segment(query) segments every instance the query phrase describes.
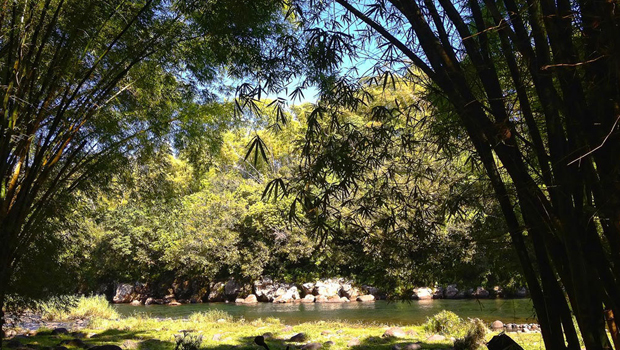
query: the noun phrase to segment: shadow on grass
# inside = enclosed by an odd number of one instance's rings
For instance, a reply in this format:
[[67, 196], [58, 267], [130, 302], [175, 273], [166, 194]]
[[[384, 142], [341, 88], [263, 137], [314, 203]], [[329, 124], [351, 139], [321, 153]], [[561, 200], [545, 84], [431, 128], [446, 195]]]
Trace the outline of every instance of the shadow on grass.
[[[157, 334], [151, 334], [147, 331], [136, 331], [109, 329], [99, 333], [95, 338], [83, 339], [87, 346], [108, 345], [119, 345], [123, 350], [174, 350], [176, 345], [174, 339], [162, 340], [156, 338]], [[364, 350], [393, 350], [397, 345], [403, 350], [408, 350], [407, 345], [417, 343], [413, 340], [389, 337], [368, 336], [360, 338], [359, 345], [349, 347], [345, 346], [327, 345], [323, 342], [322, 350], [339, 349]], [[254, 343], [254, 336], [237, 336], [232, 332], [227, 332], [219, 335], [221, 339], [204, 339], [200, 350], [266, 350]], [[60, 345], [61, 341], [73, 339], [70, 335], [57, 336], [47, 335], [38, 335], [19, 339], [23, 346], [19, 350], [31, 350], [44, 349]], [[296, 343], [277, 338], [265, 340], [271, 350], [285, 350], [289, 345], [291, 350], [299, 349], [305, 344], [313, 342], [312, 338], [303, 343]], [[434, 343], [416, 342], [424, 349], [450, 349], [451, 345]], [[81, 350], [82, 348], [70, 344], [65, 346], [69, 350]], [[189, 332], [195, 334], [201, 334], [198, 332]]]
[[419, 349], [451, 349], [453, 346], [442, 343], [435, 343], [416, 341], [393, 337], [384, 337], [371, 336], [360, 339], [360, 344], [350, 348], [353, 350], [390, 350], [398, 348], [403, 350], [407, 350], [407, 346], [411, 344], [416, 344], [420, 345]]

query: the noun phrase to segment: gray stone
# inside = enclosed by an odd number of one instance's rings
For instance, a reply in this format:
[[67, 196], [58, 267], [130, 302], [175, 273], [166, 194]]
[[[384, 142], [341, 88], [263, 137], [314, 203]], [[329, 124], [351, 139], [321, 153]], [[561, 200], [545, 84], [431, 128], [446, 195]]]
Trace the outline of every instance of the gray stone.
[[249, 295], [249, 296], [245, 298], [243, 303], [248, 304], [253, 304], [258, 302], [256, 295], [252, 294]]
[[314, 303], [315, 301], [315, 296], [311, 294], [307, 294], [301, 301], [303, 303]]
[[139, 342], [129, 339], [125, 339], [127, 340], [124, 340], [121, 346], [124, 349], [131, 350], [138, 349], [140, 346]]
[[413, 293], [412, 298], [418, 300], [428, 300], [433, 298], [433, 293], [431, 289], [426, 287], [422, 287], [414, 289]]
[[328, 298], [323, 295], [318, 295], [317, 297], [316, 295], [315, 302], [318, 303], [323, 303], [328, 302]]
[[446, 337], [442, 335], [436, 334], [431, 336], [426, 339], [428, 341], [442, 341], [446, 339]]
[[519, 298], [523, 298], [527, 297], [528, 293], [526, 288], [524, 287], [520, 287], [522, 288], [517, 288], [515, 292], [515, 297]]
[[347, 347], [359, 346], [361, 344], [359, 338], [353, 338], [347, 343]]
[[453, 285], [448, 285], [444, 291], [444, 294], [445, 298], [450, 299], [457, 299], [459, 296], [459, 290], [456, 286], [456, 285], [451, 284]]
[[69, 333], [67, 329], [62, 327], [60, 327], [52, 330], [51, 334], [54, 335], [67, 334]]
[[320, 343], [309, 343], [302, 346], [302, 349], [305, 350], [317, 350], [322, 348], [322, 344]]
[[357, 301], [360, 302], [371, 302], [375, 301], [375, 296], [371, 294], [369, 295], [361, 295], [356, 298]]
[[233, 300], [238, 297], [243, 287], [242, 285], [232, 278], [228, 280], [224, 286], [224, 297], [228, 300]]
[[490, 295], [489, 291], [488, 291], [482, 287], [477, 287], [474, 293], [474, 296], [477, 298], [488, 298]]
[[304, 342], [308, 339], [307, 338], [306, 334], [302, 333], [298, 333], [294, 335], [289, 339], [289, 341], [294, 342]]
[[115, 294], [113, 298], [113, 302], [116, 303], [128, 303], [132, 301], [132, 295], [134, 292], [134, 286], [133, 284], [125, 283], [119, 283], [121, 284], [117, 284], [115, 290]]
[[350, 300], [354, 300], [361, 294], [359, 288], [358, 288], [354, 286], [350, 283], [343, 283], [341, 287], [340, 294], [342, 297], [346, 297]]
[[383, 333], [382, 337], [392, 337], [401, 338], [406, 336], [406, 334], [402, 328], [398, 327], [393, 327], [388, 329]]

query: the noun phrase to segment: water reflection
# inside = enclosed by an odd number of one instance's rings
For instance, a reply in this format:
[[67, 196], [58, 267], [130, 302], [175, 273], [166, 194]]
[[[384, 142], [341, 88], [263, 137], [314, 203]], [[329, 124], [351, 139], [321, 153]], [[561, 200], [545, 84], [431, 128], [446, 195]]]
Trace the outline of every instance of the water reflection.
[[445, 309], [456, 313], [463, 318], [476, 317], [488, 321], [499, 319], [505, 322], [533, 322], [533, 307], [530, 300], [522, 299], [519, 300], [426, 300], [406, 302], [389, 302], [381, 301], [366, 303], [355, 302], [345, 303], [306, 303], [283, 304], [261, 303], [250, 305], [239, 305], [224, 303], [191, 304], [173, 307], [159, 305], [145, 306], [116, 305], [119, 312], [124, 315], [129, 315], [135, 313], [147, 313], [154, 317], [166, 317], [177, 318], [186, 317], [195, 312], [203, 312], [214, 309], [224, 310], [236, 318], [244, 317], [247, 321], [259, 318], [276, 317], [289, 324], [323, 320], [345, 320], [353, 322], [396, 324], [415, 324], [424, 322], [427, 318]]

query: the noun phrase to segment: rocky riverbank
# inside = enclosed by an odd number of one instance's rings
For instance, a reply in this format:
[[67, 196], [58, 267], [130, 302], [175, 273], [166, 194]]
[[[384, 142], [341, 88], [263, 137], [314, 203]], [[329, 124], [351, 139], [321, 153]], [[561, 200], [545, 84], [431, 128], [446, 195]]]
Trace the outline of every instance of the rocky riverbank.
[[[364, 285], [357, 285], [355, 282], [343, 279], [333, 278], [298, 284], [275, 281], [268, 277], [264, 277], [252, 283], [243, 283], [232, 278], [226, 281], [203, 283], [196, 281], [177, 281], [168, 286], [164, 284], [132, 283], [120, 283], [113, 286], [111, 298], [114, 303], [130, 303], [134, 305], [142, 305], [159, 304], [176, 305], [188, 303], [217, 302], [233, 302], [249, 304], [261, 302], [284, 303], [298, 302], [303, 303], [338, 303], [355, 301], [360, 302], [369, 302], [388, 298], [388, 294], [376, 287]], [[523, 298], [528, 296], [526, 288], [507, 290], [497, 286], [488, 290], [482, 287], [470, 288], [460, 288], [456, 285], [414, 288], [410, 298], [416, 300], [440, 299], [489, 298]]]

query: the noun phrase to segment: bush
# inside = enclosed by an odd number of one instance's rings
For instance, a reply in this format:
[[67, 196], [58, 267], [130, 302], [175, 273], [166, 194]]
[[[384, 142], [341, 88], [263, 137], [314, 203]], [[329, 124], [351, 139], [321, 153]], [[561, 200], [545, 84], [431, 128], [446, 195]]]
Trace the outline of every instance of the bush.
[[104, 296], [94, 296], [86, 297], [65, 296], [52, 298], [45, 302], [40, 303], [37, 307], [43, 318], [49, 321], [63, 321], [77, 319], [91, 318], [112, 319], [119, 318], [119, 314], [108, 302]]
[[485, 342], [485, 337], [487, 332], [487, 328], [485, 324], [479, 319], [473, 319], [470, 323], [468, 331], [466, 336], [462, 338], [457, 339], [454, 343], [454, 350], [476, 350], [480, 348]]
[[189, 321], [197, 323], [201, 323], [216, 322], [221, 319], [223, 319], [228, 322], [233, 322], [233, 317], [225, 311], [219, 310], [211, 310], [204, 312], [192, 313], [189, 317]]
[[184, 333], [175, 335], [175, 339], [176, 343], [175, 350], [198, 350], [202, 343], [202, 335], [194, 335], [187, 332], [182, 332]]
[[427, 332], [432, 333], [436, 333], [448, 336], [453, 336], [463, 332], [464, 325], [462, 320], [459, 316], [454, 313], [450, 311], [443, 310], [437, 314], [426, 320], [428, 321], [422, 326]]

